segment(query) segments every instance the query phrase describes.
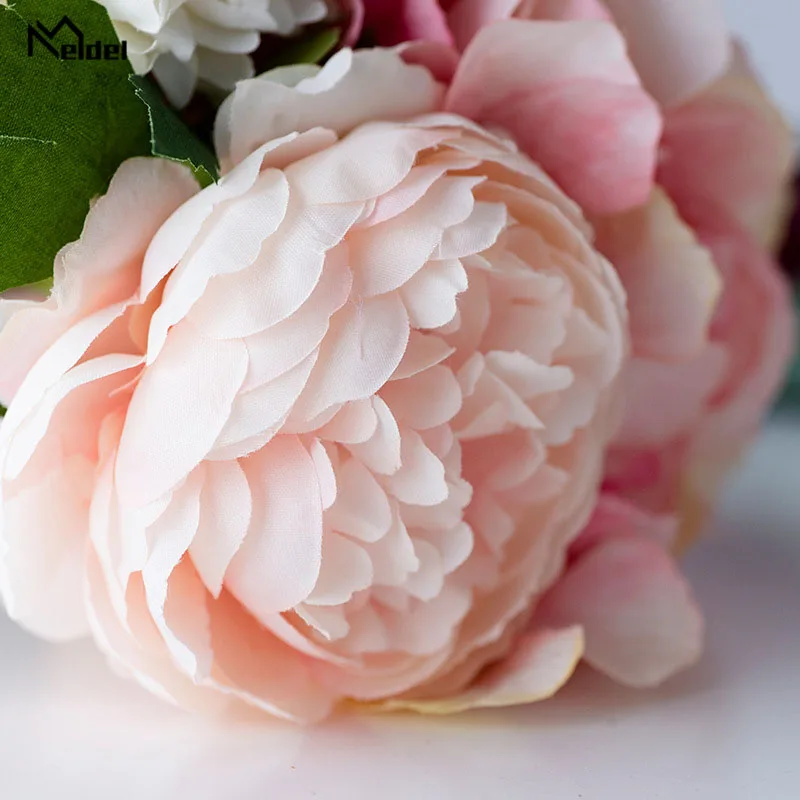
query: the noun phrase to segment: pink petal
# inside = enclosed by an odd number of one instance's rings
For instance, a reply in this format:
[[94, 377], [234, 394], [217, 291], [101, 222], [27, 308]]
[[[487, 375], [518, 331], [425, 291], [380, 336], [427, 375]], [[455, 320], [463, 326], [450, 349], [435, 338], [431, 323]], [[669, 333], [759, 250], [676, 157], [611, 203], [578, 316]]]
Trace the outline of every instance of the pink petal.
[[426, 334], [416, 330], [411, 330], [409, 338], [409, 342], [402, 360], [391, 377], [392, 380], [401, 380], [417, 374], [443, 361], [454, 352], [455, 348], [436, 335]]
[[711, 205], [719, 207], [742, 225], [765, 246], [777, 246], [784, 222], [787, 183], [791, 180], [795, 162], [796, 147], [794, 132], [759, 83], [743, 50], [738, 50], [730, 72], [694, 99], [666, 113], [662, 160], [657, 176], [684, 214], [689, 209]]
[[122, 674], [128, 674], [145, 688], [168, 702], [199, 711], [218, 712], [229, 706], [228, 701], [217, 693], [196, 685], [189, 677], [177, 669], [146, 608], [143, 589], [137, 575], [133, 580], [126, 598], [128, 619], [124, 620], [117, 615], [108, 595], [108, 588], [96, 555], [90, 551], [88, 558], [87, 603], [94, 638], [100, 648]]
[[236, 171], [198, 193], [177, 208], [152, 237], [146, 252], [141, 271], [140, 299], [144, 300], [170, 271], [175, 267], [184, 255], [205, 221], [217, 206], [246, 192], [252, 187], [260, 173], [265, 154], [264, 150], [253, 154]]
[[610, 18], [608, 12], [599, 0], [456, 0], [449, 9], [448, 18], [458, 48], [463, 51], [481, 28], [496, 21], [514, 17], [529, 20], [572, 21], [585, 20], [606, 20]]
[[418, 562], [418, 568], [406, 578], [404, 589], [413, 597], [426, 602], [430, 601], [437, 597], [443, 589], [445, 584], [445, 574], [442, 561], [442, 556], [435, 546], [424, 540], [416, 538], [414, 542], [414, 552]]
[[397, 648], [414, 656], [433, 656], [451, 645], [459, 624], [467, 614], [471, 606], [471, 592], [448, 582], [436, 596], [424, 603], [418, 603], [411, 607], [407, 614], [395, 614], [387, 623], [392, 641], [396, 643]]
[[580, 659], [583, 648], [583, 635], [579, 626], [558, 630], [541, 630], [527, 634], [519, 639], [510, 655], [486, 671], [479, 681], [461, 694], [436, 700], [389, 700], [383, 706], [390, 708], [405, 708], [431, 714], [451, 714], [474, 708], [504, 707], [531, 703], [549, 698], [562, 687], [572, 674]]
[[401, 295], [413, 327], [431, 329], [438, 328], [452, 321], [457, 313], [457, 296], [467, 290], [468, 282], [466, 272], [458, 260], [453, 259], [449, 261], [430, 261], [425, 268], [417, 272], [400, 290]]
[[86, 634], [88, 626], [83, 591], [85, 576], [84, 560], [88, 522], [88, 508], [95, 466], [82, 455], [76, 455], [55, 466], [37, 483], [4, 498], [2, 539], [0, 543], [0, 583], [6, 610], [11, 617], [39, 636], [56, 641], [72, 639]]
[[207, 455], [227, 420], [247, 370], [246, 348], [240, 340], [208, 340], [192, 326], [185, 322], [171, 330], [165, 346], [154, 363], [146, 369], [132, 397], [120, 443], [116, 469], [116, 480], [120, 501], [132, 505], [143, 505], [156, 499], [173, 488]]
[[378, 418], [373, 403], [373, 397], [345, 403], [331, 420], [319, 429], [320, 436], [327, 441], [345, 444], [358, 444], [368, 441], [375, 433], [378, 423]]
[[716, 453], [715, 457], [724, 461], [736, 456], [744, 442], [754, 435], [783, 381], [797, 343], [797, 325], [792, 303], [790, 284], [768, 253], [739, 225], [711, 206], [693, 217], [704, 241], [711, 250], [723, 275], [725, 289], [712, 325], [712, 342], [723, 349], [728, 359], [724, 378], [710, 402], [710, 412], [695, 442], [697, 449]]
[[286, 174], [293, 191], [298, 192], [306, 204], [345, 204], [367, 202], [393, 190], [407, 178], [421, 152], [434, 147], [448, 137], [445, 131], [429, 130], [408, 126], [391, 125], [379, 122], [373, 122], [361, 126], [321, 153], [312, 155], [286, 168]]
[[186, 167], [161, 159], [134, 158], [120, 165], [105, 196], [99, 198], [88, 213], [80, 239], [63, 247], [56, 257], [54, 269], [54, 288], [50, 299], [18, 310], [0, 332], [0, 349], [4, 365], [0, 375], [0, 400], [8, 405], [27, 371], [54, 340], [76, 322], [110, 305], [128, 300], [137, 291], [142, 257], [153, 235], [172, 212], [199, 189]]
[[721, 384], [728, 366], [728, 360], [723, 348], [709, 344], [699, 355], [683, 362], [665, 363], [653, 360], [634, 358], [629, 361], [623, 373], [626, 403], [622, 424], [614, 441], [618, 446], [637, 447], [649, 447], [663, 445], [689, 430], [700, 421], [710, 399]]
[[[176, 590], [180, 589], [169, 579], [186, 553], [197, 531], [200, 518], [200, 497], [204, 476], [203, 468], [192, 472], [184, 484], [174, 493], [167, 509], [147, 530], [148, 550], [147, 560], [141, 573], [148, 610], [177, 665], [184, 673], [197, 680], [210, 674], [213, 657], [207, 632], [207, 613], [205, 607], [205, 588], [191, 569], [185, 581], [177, 580], [188, 585], [181, 587], [184, 594], [188, 588], [195, 603], [190, 602]], [[173, 612], [178, 618], [178, 631], [173, 630], [165, 618], [165, 608], [169, 587]]]
[[231, 562], [226, 574], [225, 585], [257, 618], [266, 619], [271, 615], [288, 609], [307, 598], [317, 581], [321, 563], [322, 533], [322, 509], [320, 489], [314, 461], [296, 436], [279, 436], [243, 463], [253, 497], [253, 514], [247, 536]]
[[312, 664], [308, 658], [280, 640], [261, 625], [226, 592], [219, 599], [209, 604], [212, 646], [220, 673], [217, 679], [217, 688], [271, 714], [297, 722], [315, 722], [325, 717], [331, 710], [336, 698], [332, 692], [321, 685], [314, 677]]
[[570, 558], [577, 558], [610, 539], [632, 537], [637, 539], [642, 538], [655, 542], [666, 550], [671, 550], [678, 532], [678, 517], [671, 514], [654, 514], [623, 498], [609, 491], [602, 491], [589, 522], [578, 538], [570, 544], [569, 553]]
[[365, 542], [375, 542], [382, 538], [388, 531], [392, 522], [392, 512], [386, 493], [366, 467], [356, 459], [349, 459], [337, 469], [337, 484], [338, 492], [336, 501], [325, 515], [326, 526]]
[[181, 321], [206, 291], [210, 281], [215, 275], [237, 273], [255, 262], [266, 239], [274, 233], [285, 217], [289, 198], [289, 187], [285, 176], [279, 170], [269, 170], [261, 174], [246, 194], [214, 211], [205, 222], [208, 228], [199, 245], [183, 258], [167, 280], [161, 301], [152, 318], [148, 339], [149, 346], [148, 360], [152, 361], [165, 339], [169, 328]]
[[401, 381], [393, 381], [386, 385], [381, 392], [381, 397], [388, 405], [397, 421], [418, 430], [423, 430], [435, 427], [451, 420], [460, 409], [462, 401], [461, 389], [451, 370], [444, 366], [438, 365], [416, 375]]
[[369, 398], [387, 381], [400, 362], [408, 340], [409, 324], [405, 309], [396, 293], [350, 303], [332, 316], [330, 329], [320, 349], [318, 361], [307, 386], [295, 407], [293, 417], [298, 420], [311, 419], [337, 403]]
[[455, 0], [448, 9], [448, 20], [456, 46], [461, 51], [465, 50], [468, 44], [482, 28], [496, 21], [511, 19], [524, 0]]
[[[215, 125], [215, 139], [223, 170], [227, 170], [265, 143], [283, 136], [319, 127], [329, 129], [341, 135], [366, 122], [377, 119], [401, 120], [439, 109], [443, 89], [425, 68], [405, 64], [400, 55], [388, 50], [364, 50], [355, 52], [346, 49], [338, 52], [321, 68], [285, 68], [239, 83], [220, 108]], [[281, 108], [283, 113], [275, 114], [275, 108]]]
[[656, 542], [634, 539], [610, 540], [589, 551], [572, 566], [546, 597], [541, 607], [542, 618], [550, 625], [580, 624], [585, 631], [586, 643], [584, 657], [589, 663], [621, 683], [639, 687], [654, 686], [694, 663], [701, 654], [703, 633], [702, 619], [686, 582], [667, 553]]
[[328, 262], [323, 268], [319, 281], [306, 302], [291, 316], [259, 333], [247, 337], [245, 341], [248, 352], [248, 374], [241, 391], [250, 391], [284, 374], [309, 356], [322, 342], [328, 330], [330, 317], [344, 305], [348, 298], [352, 284], [352, 275], [348, 269]]
[[92, 455], [91, 445], [80, 438], [96, 436], [99, 422], [115, 403], [110, 397], [114, 391], [136, 376], [134, 370], [143, 362], [140, 356], [112, 353], [79, 363], [70, 369], [44, 393], [40, 400], [21, 421], [17, 422], [22, 400], [27, 392], [23, 389], [7, 415], [4, 432], [5, 446], [2, 456], [3, 473], [6, 478], [17, 477], [42, 443], [49, 444], [47, 433], [61, 428], [59, 444], [63, 450], [71, 451], [68, 433], [74, 433], [78, 442], [76, 449], [82, 451], [88, 456]]
[[248, 530], [252, 514], [252, 500], [249, 486], [245, 475], [237, 461], [223, 462], [209, 462], [205, 464], [205, 481], [200, 498], [200, 516], [197, 530], [189, 548], [192, 561], [203, 582], [214, 597], [218, 597], [221, 591], [225, 573], [233, 557], [238, 550]]
[[338, 606], [349, 601], [354, 593], [369, 588], [372, 582], [373, 574], [372, 563], [364, 548], [346, 537], [332, 531], [327, 531], [323, 536], [322, 563], [317, 583], [304, 603], [314, 606]]
[[[51, 344], [28, 371], [18, 388], [9, 407], [0, 430], [0, 442], [6, 445], [20, 424], [47, 393], [84, 355], [94, 341], [103, 333], [124, 313], [128, 304], [124, 302], [104, 308], [90, 316], [80, 320], [61, 335]], [[87, 367], [80, 371], [85, 374]]]
[[600, 22], [558, 23], [509, 20], [482, 29], [467, 48], [446, 99], [446, 109], [487, 125], [497, 125], [510, 132], [520, 146], [552, 176], [566, 192], [590, 213], [615, 213], [644, 202], [651, 191], [661, 121], [657, 106], [641, 88], [635, 71], [626, 56], [624, 40], [612, 25]]
[[711, 319], [722, 288], [721, 279], [709, 252], [699, 244], [695, 235], [681, 219], [673, 205], [659, 188], [653, 194], [647, 204], [624, 214], [594, 220], [597, 235], [596, 246], [612, 263], [619, 274], [627, 292], [633, 352], [637, 356], [667, 360], [683, 359], [698, 355], [706, 342]]
[[412, 430], [402, 431], [401, 447], [401, 459], [402, 465], [398, 471], [382, 479], [384, 486], [401, 502], [413, 505], [426, 506], [433, 506], [442, 502], [447, 498], [449, 491], [445, 478], [445, 469], [440, 460], [427, 448], [419, 434]]
[[238, 394], [231, 407], [229, 417], [209, 454], [210, 458], [228, 458], [244, 456], [267, 443], [280, 428], [307, 384], [317, 360], [317, 355], [315, 351], [306, 359], [274, 380], [245, 393]]
[[[466, 177], [445, 177], [436, 182], [420, 200], [399, 216], [357, 232], [348, 238], [355, 277], [354, 290], [366, 297], [383, 294], [403, 286], [432, 258], [439, 258], [437, 248], [443, 245], [448, 229], [468, 219], [475, 205], [472, 190], [481, 179]], [[483, 228], [491, 226], [484, 223]]]
[[[373, 581], [376, 586], [390, 587], [403, 586], [409, 575], [419, 569], [420, 563], [415, 551], [414, 544], [398, 512], [394, 512], [390, 529], [379, 541], [363, 545], [372, 562], [373, 568]], [[407, 598], [406, 592], [402, 595]]]
[[627, 39], [630, 55], [648, 91], [663, 105], [676, 104], [699, 92], [725, 71], [730, 57], [730, 42], [722, 6], [718, 0], [639, 0], [604, 0]]
[[363, 0], [344, 0], [341, 4], [349, 14], [347, 28], [342, 38], [342, 46], [347, 47], [354, 47], [362, 31], [364, 22], [365, 12], [364, 4]]
[[390, 409], [378, 395], [371, 399], [377, 420], [377, 426], [370, 438], [363, 442], [350, 445], [348, 449], [358, 459], [372, 472], [387, 475], [395, 472], [401, 467], [401, 440], [398, 425]]
[[421, 40], [414, 40], [398, 45], [395, 49], [401, 56], [404, 62], [410, 65], [424, 66], [437, 82], [444, 84], [449, 84], [455, 74], [459, 59], [459, 53], [452, 47], [441, 43]]
[[473, 552], [474, 538], [473, 531], [469, 525], [463, 522], [449, 529], [436, 529], [420, 530], [415, 532], [416, 540], [424, 539], [436, 548], [441, 558], [441, 567], [444, 573], [448, 575], [453, 572], [465, 562]]
[[361, 207], [355, 204], [304, 205], [298, 202], [290, 205], [286, 219], [279, 234], [265, 241], [256, 260], [248, 267], [234, 274], [216, 276], [187, 316], [210, 337], [233, 338], [252, 336], [288, 319], [308, 301], [320, 281], [324, 270], [338, 271], [346, 283], [345, 269], [329, 261], [336, 258], [336, 247], [361, 213]]
[[330, 453], [333, 452], [334, 446], [330, 445], [326, 448], [325, 444], [318, 439], [313, 439], [308, 449], [314, 463], [320, 488], [323, 511], [329, 509], [335, 501], [338, 493], [337, 481], [333, 463]]

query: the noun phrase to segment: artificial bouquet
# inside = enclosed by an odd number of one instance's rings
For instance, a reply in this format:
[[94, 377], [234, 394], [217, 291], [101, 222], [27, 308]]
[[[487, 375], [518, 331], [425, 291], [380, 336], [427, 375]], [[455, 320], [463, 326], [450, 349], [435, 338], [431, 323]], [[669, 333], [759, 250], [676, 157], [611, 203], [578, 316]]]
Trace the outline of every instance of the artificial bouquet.
[[794, 331], [788, 289], [772, 257], [789, 209], [794, 140], [710, 0], [75, 0], [15, 0], [0, 9], [0, 326], [0, 586], [7, 613], [28, 629], [53, 641], [91, 635], [115, 668], [171, 702], [211, 710], [242, 702], [293, 721], [318, 721], [341, 703], [438, 713], [532, 702], [556, 693], [581, 660], [631, 687], [654, 686], [696, 661], [702, 649], [703, 621], [674, 557], [702, 531], [724, 475], [756, 434], [788, 364]]

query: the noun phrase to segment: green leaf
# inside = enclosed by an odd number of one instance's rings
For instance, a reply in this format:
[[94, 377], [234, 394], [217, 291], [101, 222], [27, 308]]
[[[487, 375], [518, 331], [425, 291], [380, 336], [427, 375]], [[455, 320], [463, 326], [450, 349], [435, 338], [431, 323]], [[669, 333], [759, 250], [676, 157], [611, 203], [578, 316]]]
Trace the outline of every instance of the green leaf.
[[[104, 8], [91, 0], [12, 0], [12, 7], [0, 6], [0, 291], [51, 277], [55, 253], [65, 244], [79, 237], [91, 199], [105, 192], [109, 182], [120, 163], [129, 157], [150, 154], [148, 115], [127, 81], [131, 70], [128, 60], [60, 60], [38, 41], [33, 41], [33, 54], [28, 56], [28, 26], [40, 23], [53, 31], [67, 11], [71, 20], [82, 30], [87, 45], [96, 41], [112, 45], [119, 42]], [[53, 40], [57, 48], [77, 42], [70, 29], [62, 29]]]
[[136, 96], [146, 105], [150, 126], [151, 151], [153, 155], [185, 163], [191, 167], [199, 183], [204, 187], [218, 179], [218, 165], [213, 151], [197, 137], [167, 103], [155, 85], [149, 79], [131, 74], [128, 80], [134, 85]]
[[321, 61], [334, 50], [341, 36], [341, 30], [337, 28], [326, 28], [289, 41], [268, 63], [267, 69], [296, 64], [314, 64]]

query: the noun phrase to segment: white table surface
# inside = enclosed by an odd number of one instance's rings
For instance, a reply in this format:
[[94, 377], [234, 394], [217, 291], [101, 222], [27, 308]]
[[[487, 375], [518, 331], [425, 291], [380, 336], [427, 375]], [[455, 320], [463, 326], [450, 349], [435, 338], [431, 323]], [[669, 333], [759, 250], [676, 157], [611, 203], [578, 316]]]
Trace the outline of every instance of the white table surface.
[[697, 667], [656, 692], [624, 691], [586, 669], [559, 697], [538, 705], [503, 712], [485, 711], [443, 720], [408, 716], [363, 716], [336, 719], [316, 729], [300, 729], [255, 718], [213, 723], [165, 705], [113, 675], [89, 643], [54, 646], [37, 641], [0, 620], [0, 799], [5, 800], [341, 800], [645, 800], [797, 800], [800, 791], [800, 418], [773, 422], [730, 485], [712, 533], [689, 556], [686, 567], [708, 619], [708, 654]]

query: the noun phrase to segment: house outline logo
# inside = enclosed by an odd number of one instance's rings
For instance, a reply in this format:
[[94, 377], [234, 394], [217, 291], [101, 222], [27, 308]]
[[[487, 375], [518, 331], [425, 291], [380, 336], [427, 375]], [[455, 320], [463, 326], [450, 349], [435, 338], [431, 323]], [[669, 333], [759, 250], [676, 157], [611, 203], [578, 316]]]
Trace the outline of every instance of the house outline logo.
[[[34, 45], [37, 40], [41, 46], [55, 58], [65, 61], [80, 60], [78, 61], [121, 60], [127, 60], [127, 41], [104, 43], [99, 40], [86, 44], [83, 31], [65, 14], [51, 30], [40, 21], [36, 20], [36, 26], [29, 24], [27, 34], [27, 51], [28, 57], [33, 57], [35, 53]], [[55, 38], [65, 28], [72, 32], [76, 41], [72, 43], [62, 43], [58, 48], [54, 42]]]

